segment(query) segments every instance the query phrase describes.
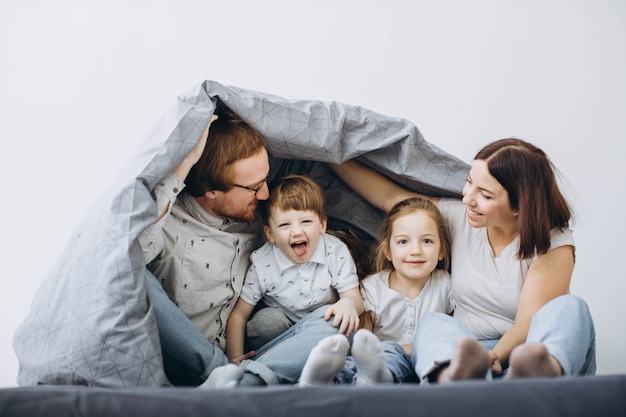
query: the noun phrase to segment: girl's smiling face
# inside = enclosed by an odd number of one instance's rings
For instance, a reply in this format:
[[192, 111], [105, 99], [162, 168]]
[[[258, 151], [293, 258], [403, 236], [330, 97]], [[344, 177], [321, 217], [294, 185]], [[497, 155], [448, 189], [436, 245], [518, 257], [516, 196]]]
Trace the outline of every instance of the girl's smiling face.
[[416, 211], [396, 219], [393, 223], [389, 245], [390, 252], [388, 258], [392, 263], [396, 272], [396, 277], [401, 280], [420, 280], [427, 279], [443, 257], [440, 238], [437, 225], [433, 219], [422, 211]]

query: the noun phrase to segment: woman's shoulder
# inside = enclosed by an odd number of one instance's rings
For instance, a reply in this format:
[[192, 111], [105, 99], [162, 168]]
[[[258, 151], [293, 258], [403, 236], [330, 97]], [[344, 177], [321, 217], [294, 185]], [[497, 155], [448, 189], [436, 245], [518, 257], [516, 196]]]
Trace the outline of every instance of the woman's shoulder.
[[464, 213], [466, 208], [462, 201], [460, 199], [450, 198], [441, 198], [437, 205], [439, 209], [446, 218], [449, 215], [455, 214]]
[[462, 229], [463, 227], [467, 226], [467, 222], [465, 220], [465, 215], [466, 207], [461, 200], [450, 198], [443, 198], [439, 200], [438, 208], [448, 227], [451, 227], [451, 231], [453, 232], [458, 229]]
[[555, 228], [551, 230], [550, 237], [550, 250], [561, 246], [570, 245], [575, 246], [574, 238], [572, 229], [568, 227], [563, 228]]

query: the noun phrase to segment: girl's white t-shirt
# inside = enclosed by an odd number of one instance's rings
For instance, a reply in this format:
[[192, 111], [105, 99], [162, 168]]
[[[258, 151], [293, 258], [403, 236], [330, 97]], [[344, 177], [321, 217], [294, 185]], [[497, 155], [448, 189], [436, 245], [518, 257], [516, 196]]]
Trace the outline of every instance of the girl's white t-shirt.
[[371, 275], [363, 279], [361, 290], [365, 306], [365, 311], [370, 311], [374, 323], [373, 332], [381, 341], [394, 341], [402, 345], [413, 343], [417, 322], [424, 315], [431, 312], [451, 313], [454, 309], [454, 303], [451, 297], [450, 276], [447, 271], [435, 269], [417, 297], [410, 299], [402, 294], [389, 288], [389, 271], [385, 271]]

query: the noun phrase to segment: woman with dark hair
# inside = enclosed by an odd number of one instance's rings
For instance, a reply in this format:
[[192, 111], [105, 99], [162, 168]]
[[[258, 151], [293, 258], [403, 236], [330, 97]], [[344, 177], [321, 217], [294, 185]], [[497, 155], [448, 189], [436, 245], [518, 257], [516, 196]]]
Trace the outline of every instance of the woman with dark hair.
[[[449, 226], [452, 240], [452, 260], [451, 265], [452, 293], [456, 306], [453, 316], [437, 313], [426, 315], [420, 320], [413, 345], [412, 362], [422, 383], [481, 378], [496, 376], [528, 377], [595, 374], [595, 331], [587, 305], [582, 299], [568, 293], [575, 261], [575, 246], [569, 223], [572, 216], [570, 207], [559, 189], [552, 163], [542, 150], [524, 140], [509, 138], [490, 143], [478, 152], [472, 164], [463, 192], [463, 200], [426, 197], [437, 204]], [[378, 208], [387, 211], [398, 201], [415, 195], [376, 171], [353, 160], [331, 167], [351, 187]]]

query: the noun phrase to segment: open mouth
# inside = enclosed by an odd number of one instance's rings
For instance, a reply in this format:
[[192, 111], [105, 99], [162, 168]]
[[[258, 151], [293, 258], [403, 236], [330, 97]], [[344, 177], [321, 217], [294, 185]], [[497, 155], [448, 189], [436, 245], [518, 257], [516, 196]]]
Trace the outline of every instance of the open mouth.
[[295, 242], [291, 244], [291, 246], [297, 256], [301, 256], [305, 254], [307, 251], [307, 246], [308, 246], [306, 241], [298, 241], [300, 242]]

